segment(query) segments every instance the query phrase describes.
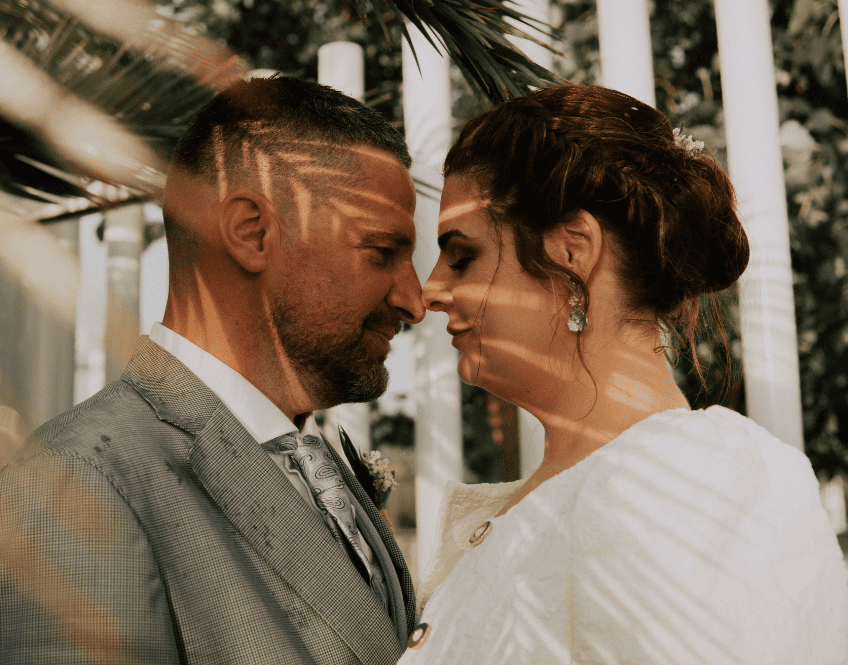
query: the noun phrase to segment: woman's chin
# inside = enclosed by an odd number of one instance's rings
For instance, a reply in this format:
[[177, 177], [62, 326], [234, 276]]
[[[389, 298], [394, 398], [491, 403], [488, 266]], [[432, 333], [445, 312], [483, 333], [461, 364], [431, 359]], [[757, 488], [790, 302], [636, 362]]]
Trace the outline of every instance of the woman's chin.
[[460, 379], [467, 384], [482, 388], [488, 391], [492, 387], [493, 377], [486, 367], [480, 362], [480, 358], [476, 355], [472, 358], [467, 358], [464, 353], [459, 361], [457, 369]]
[[480, 377], [479, 366], [479, 359], [470, 360], [464, 353], [463, 355], [461, 355], [458, 363], [457, 370], [460, 379], [465, 383], [471, 385], [479, 385], [478, 381]]

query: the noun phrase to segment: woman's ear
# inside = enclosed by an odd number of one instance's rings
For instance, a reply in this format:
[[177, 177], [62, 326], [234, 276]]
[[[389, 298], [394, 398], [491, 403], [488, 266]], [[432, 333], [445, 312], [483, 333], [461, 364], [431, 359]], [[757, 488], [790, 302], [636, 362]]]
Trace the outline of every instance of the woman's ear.
[[561, 224], [546, 233], [544, 241], [546, 252], [555, 262], [577, 274], [585, 283], [588, 279], [600, 259], [603, 238], [599, 223], [590, 213], [580, 209], [569, 222]]
[[279, 232], [278, 214], [274, 206], [261, 194], [245, 187], [231, 192], [218, 204], [219, 216], [219, 228], [223, 244], [230, 256], [245, 270], [252, 273], [262, 272], [268, 265], [273, 240]]

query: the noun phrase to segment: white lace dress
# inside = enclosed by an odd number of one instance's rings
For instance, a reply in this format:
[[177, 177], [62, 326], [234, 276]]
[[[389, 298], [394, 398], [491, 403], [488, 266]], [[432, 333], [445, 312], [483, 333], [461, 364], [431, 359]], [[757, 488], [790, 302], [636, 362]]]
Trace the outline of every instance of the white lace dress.
[[[703, 411], [672, 410], [650, 416], [569, 469], [542, 484], [501, 517], [494, 517], [519, 484], [452, 486], [444, 497], [439, 550], [420, 584], [421, 620], [431, 627], [424, 644], [405, 653], [399, 664], [582, 664], [834, 665], [848, 663], [848, 574], [838, 545], [820, 501], [817, 482], [806, 457], [746, 418], [719, 406]], [[488, 519], [492, 530], [473, 547], [468, 538]]]

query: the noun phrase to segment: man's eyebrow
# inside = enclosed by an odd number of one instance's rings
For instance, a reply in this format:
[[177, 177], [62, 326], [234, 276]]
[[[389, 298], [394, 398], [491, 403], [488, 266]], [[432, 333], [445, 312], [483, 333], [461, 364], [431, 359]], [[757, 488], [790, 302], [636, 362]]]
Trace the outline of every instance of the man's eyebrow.
[[471, 239], [465, 234], [457, 229], [452, 229], [439, 235], [437, 242], [440, 249], [443, 251], [451, 239], [458, 238], [469, 240]]
[[360, 237], [360, 241], [365, 244], [372, 243], [390, 243], [399, 247], [412, 245], [414, 241], [407, 233], [396, 231], [389, 231], [367, 230]]

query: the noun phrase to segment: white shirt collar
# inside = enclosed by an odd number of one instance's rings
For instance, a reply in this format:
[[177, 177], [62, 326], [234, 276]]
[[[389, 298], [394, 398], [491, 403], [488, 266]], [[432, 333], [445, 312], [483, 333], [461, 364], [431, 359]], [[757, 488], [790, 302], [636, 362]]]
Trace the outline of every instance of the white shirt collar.
[[154, 323], [150, 335], [150, 339], [179, 360], [201, 380], [208, 388], [214, 392], [257, 442], [262, 443], [281, 435], [298, 430], [281, 410], [243, 376], [217, 358], [180, 335], [159, 323]]

